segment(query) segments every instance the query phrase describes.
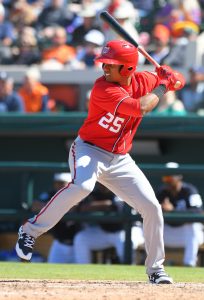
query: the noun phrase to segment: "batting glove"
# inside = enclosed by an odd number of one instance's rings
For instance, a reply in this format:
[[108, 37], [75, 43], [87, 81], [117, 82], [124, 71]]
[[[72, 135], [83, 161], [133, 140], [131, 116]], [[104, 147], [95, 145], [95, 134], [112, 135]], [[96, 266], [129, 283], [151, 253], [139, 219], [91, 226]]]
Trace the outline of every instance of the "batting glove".
[[185, 84], [185, 80], [184, 76], [180, 73], [176, 71], [175, 71], [170, 67], [166, 65], [163, 65], [156, 69], [157, 74], [160, 79], [160, 84], [164, 84], [166, 87], [166, 91], [170, 91], [168, 90], [175, 91], [183, 88]]

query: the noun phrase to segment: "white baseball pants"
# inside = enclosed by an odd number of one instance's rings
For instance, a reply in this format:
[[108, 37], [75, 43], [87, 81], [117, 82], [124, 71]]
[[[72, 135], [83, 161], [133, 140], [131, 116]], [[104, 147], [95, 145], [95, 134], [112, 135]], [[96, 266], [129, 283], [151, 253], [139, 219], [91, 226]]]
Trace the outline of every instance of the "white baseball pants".
[[23, 230], [27, 233], [36, 238], [51, 228], [75, 205], [93, 191], [96, 181], [98, 181], [103, 184], [119, 197], [125, 201], [143, 216], [143, 227], [147, 257], [145, 263], [148, 274], [163, 270], [164, 255], [163, 230], [163, 216], [161, 207], [149, 182], [143, 173], [135, 163], [129, 154], [124, 155], [114, 154], [97, 147], [88, 144], [78, 137], [73, 143], [70, 150], [69, 159], [69, 163], [73, 181], [64, 188], [58, 191], [39, 213], [39, 214], [28, 220], [23, 226]]

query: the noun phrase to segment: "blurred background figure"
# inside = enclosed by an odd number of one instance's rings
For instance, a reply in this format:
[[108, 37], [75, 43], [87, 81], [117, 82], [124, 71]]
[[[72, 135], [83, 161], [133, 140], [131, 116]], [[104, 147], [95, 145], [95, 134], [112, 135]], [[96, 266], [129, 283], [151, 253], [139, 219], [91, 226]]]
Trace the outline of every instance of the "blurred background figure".
[[[203, 203], [200, 195], [196, 187], [190, 183], [185, 182], [182, 175], [169, 175], [162, 177], [163, 185], [161, 185], [157, 193], [157, 197], [162, 207], [163, 212], [179, 212], [184, 213], [188, 212], [195, 213], [203, 213]], [[183, 265], [194, 267], [197, 263], [197, 258], [199, 246], [204, 242], [203, 224], [196, 222], [180, 224], [173, 223], [171, 224], [166, 222], [164, 228], [164, 242], [165, 246], [172, 247], [180, 247], [184, 248]]]
[[190, 112], [202, 113], [204, 109], [204, 67], [194, 67], [189, 70], [189, 81], [180, 92], [179, 94], [182, 101], [186, 110]]
[[101, 49], [104, 43], [105, 39], [104, 35], [102, 32], [95, 29], [91, 29], [84, 37], [85, 43], [84, 41], [84, 46], [78, 49], [78, 52], [76, 56], [76, 60], [72, 62], [72, 66], [75, 68], [80, 68], [84, 69], [88, 67], [97, 67], [97, 65], [95, 61], [94, 62], [95, 57], [99, 55], [101, 53]]
[[166, 26], [170, 30], [171, 36], [171, 49], [170, 53], [164, 63], [173, 66], [177, 66], [184, 67], [186, 62], [187, 57], [186, 50], [189, 42], [196, 40], [200, 32], [201, 18], [201, 8], [199, 2], [196, 0], [190, 1], [192, 0], [183, 1], [185, 0], [171, 0], [166, 2], [163, 6], [157, 13], [155, 16], [155, 24], [162, 24]]
[[[124, 259], [125, 239], [125, 230], [122, 222], [105, 222], [93, 224], [85, 223], [84, 222], [82, 230], [77, 233], [74, 239], [74, 246], [76, 258], [76, 263], [84, 264], [93, 263], [93, 251], [102, 251], [105, 257], [106, 250], [109, 250], [109, 255], [104, 259], [103, 263], [109, 263], [118, 264], [123, 263]], [[101, 184], [97, 182], [93, 192], [79, 204], [79, 208], [80, 212], [116, 212], [120, 213], [126, 209], [131, 209], [130, 207]], [[144, 238], [142, 224], [141, 222], [133, 222], [131, 230], [131, 246], [132, 250], [131, 263], [135, 265], [138, 261], [137, 256], [137, 250], [139, 246], [144, 246]]]
[[13, 64], [22, 65], [30, 65], [39, 63], [41, 58], [38, 44], [38, 40], [36, 34], [36, 32], [34, 28], [30, 26], [24, 26], [19, 32], [19, 34], [14, 46], [12, 48], [12, 62]]
[[103, 33], [98, 22], [96, 15], [96, 10], [95, 6], [91, 3], [87, 4], [85, 4], [81, 6], [81, 10], [78, 12], [78, 16], [81, 18], [81, 22], [73, 31], [71, 35], [72, 35], [71, 44], [72, 46], [76, 47], [77, 51], [82, 47], [83, 48], [86, 42], [84, 38], [86, 34], [92, 30], [96, 30], [101, 32], [102, 33]]
[[[107, 7], [107, 9], [112, 15], [127, 32], [137, 41], [138, 41], [139, 37], [139, 35], [136, 28], [136, 23], [140, 22], [139, 21], [139, 17], [137, 9], [134, 6], [130, 1], [126, 0], [122, 0], [120, 1], [116, 1], [115, 6], [113, 9], [112, 6]], [[117, 39], [121, 39], [121, 37], [116, 33], [108, 26], [104, 26], [105, 40], [107, 41]]]
[[[114, 247], [116, 251], [116, 256], [113, 258], [112, 263], [121, 263], [123, 260], [124, 246], [124, 242], [121, 236], [121, 233], [123, 229], [123, 225], [119, 222], [120, 223], [108, 222], [104, 222], [99, 224], [84, 224], [84, 228], [75, 235], [74, 242], [74, 249], [76, 257], [76, 263], [83, 264], [88, 264], [92, 263], [92, 251], [97, 250], [103, 250]], [[122, 201], [117, 201], [116, 196], [109, 190], [99, 183], [97, 183], [94, 190], [86, 199], [81, 202], [80, 207], [80, 212], [116, 212], [121, 210], [123, 203]]]
[[26, 112], [29, 113], [45, 112], [49, 110], [48, 108], [49, 92], [48, 88], [45, 86], [40, 82], [41, 78], [41, 75], [37, 67], [31, 67], [26, 73], [23, 82], [22, 86], [20, 87], [18, 91], [23, 100]]
[[47, 69], [63, 69], [65, 65], [67, 67], [68, 67], [76, 56], [76, 52], [75, 48], [67, 44], [67, 34], [65, 28], [64, 28], [60, 26], [56, 26], [54, 27], [49, 27], [49, 37], [47, 41], [43, 46], [41, 50], [42, 51], [41, 62], [40, 64], [42, 68]]
[[[71, 221], [60, 220], [50, 231], [54, 239], [50, 248], [47, 260], [48, 263], [75, 263], [75, 256], [74, 252], [73, 241], [74, 237], [81, 227], [77, 222]], [[37, 199], [33, 200], [32, 207], [32, 211], [37, 214], [44, 206], [55, 194], [58, 191], [64, 187], [71, 182], [71, 173], [55, 173], [53, 179], [53, 186], [50, 190], [46, 192], [42, 192]], [[77, 210], [73, 208], [72, 212]]]
[[64, 27], [69, 23], [69, 16], [68, 12], [66, 8], [65, 1], [63, 0], [50, 0], [48, 4], [43, 6], [43, 7], [39, 15], [35, 25], [38, 31], [46, 27], [51, 26], [56, 26], [56, 25]]
[[11, 52], [11, 48], [10, 48], [13, 43], [15, 39], [15, 32], [13, 24], [7, 19], [5, 15], [6, 13], [5, 9], [2, 3], [0, 3], [0, 64], [9, 64], [11, 61], [12, 54]]
[[[154, 26], [151, 33], [151, 39], [150, 44], [148, 47], [148, 51], [151, 56], [160, 64], [165, 64], [165, 60], [168, 56], [170, 53], [170, 32], [168, 28], [164, 25], [162, 24], [158, 24]], [[150, 62], [146, 59], [144, 63], [146, 64], [150, 64]]]
[[0, 113], [7, 112], [24, 112], [24, 105], [23, 101], [21, 97], [18, 93], [14, 91], [14, 82], [12, 78], [8, 76], [9, 75], [5, 72], [3, 70], [0, 74]]
[[173, 25], [178, 22], [183, 21], [189, 21], [194, 23], [200, 26], [201, 22], [201, 7], [198, 0], [170, 0], [168, 1], [164, 1], [166, 2], [157, 13], [155, 17], [155, 22], [157, 23], [161, 23], [165, 25], [171, 30]]
[[187, 115], [188, 112], [186, 110], [181, 100], [177, 98], [177, 95], [175, 91], [169, 91], [161, 97], [159, 102], [155, 109], [149, 114], [151, 115], [155, 115], [176, 116], [180, 116]]
[[25, 0], [15, 0], [17, 1], [12, 1], [12, 2], [9, 13], [9, 19], [12, 23], [15, 28], [16, 33], [17, 33], [25, 26], [33, 26], [37, 20], [38, 15], [37, 15], [35, 10], [34, 10], [32, 5]]

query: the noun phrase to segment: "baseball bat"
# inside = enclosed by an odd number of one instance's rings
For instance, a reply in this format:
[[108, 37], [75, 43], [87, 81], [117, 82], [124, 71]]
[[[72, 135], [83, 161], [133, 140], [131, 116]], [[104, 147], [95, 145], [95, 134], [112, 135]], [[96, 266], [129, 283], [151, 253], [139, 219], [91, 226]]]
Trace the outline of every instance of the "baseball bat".
[[[160, 66], [160, 64], [152, 58], [142, 46], [138, 45], [137, 41], [134, 39], [132, 37], [127, 31], [125, 31], [123, 27], [119, 24], [117, 20], [112, 17], [107, 11], [104, 11], [100, 13], [100, 18], [105, 22], [119, 35], [125, 40], [129, 42], [136, 47], [141, 54], [151, 63], [157, 68], [161, 67]], [[177, 81], [174, 87], [177, 88], [181, 85], [180, 81]]]
[[119, 35], [125, 40], [129, 42], [136, 47], [141, 54], [151, 63], [157, 68], [161, 67], [160, 66], [147, 52], [142, 46], [138, 45], [138, 44], [135, 39], [134, 40], [130, 34], [129, 36], [129, 33], [123, 29], [123, 27], [119, 24], [117, 20], [112, 17], [107, 11], [104, 11], [100, 13], [100, 18], [105, 22]]

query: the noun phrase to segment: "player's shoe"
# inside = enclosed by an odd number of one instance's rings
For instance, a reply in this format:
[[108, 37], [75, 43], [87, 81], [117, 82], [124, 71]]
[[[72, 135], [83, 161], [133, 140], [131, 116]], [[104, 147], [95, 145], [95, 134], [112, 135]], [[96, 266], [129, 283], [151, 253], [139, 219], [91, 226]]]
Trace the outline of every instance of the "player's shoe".
[[16, 252], [17, 254], [22, 260], [29, 261], [31, 260], [33, 249], [35, 241], [35, 238], [34, 238], [28, 234], [23, 231], [23, 227], [21, 226], [19, 229], [18, 236], [19, 234], [18, 240], [16, 244]]
[[166, 274], [165, 271], [159, 271], [161, 272], [156, 272], [150, 275], [149, 276], [149, 282], [153, 284], [171, 284], [173, 283], [173, 279]]

